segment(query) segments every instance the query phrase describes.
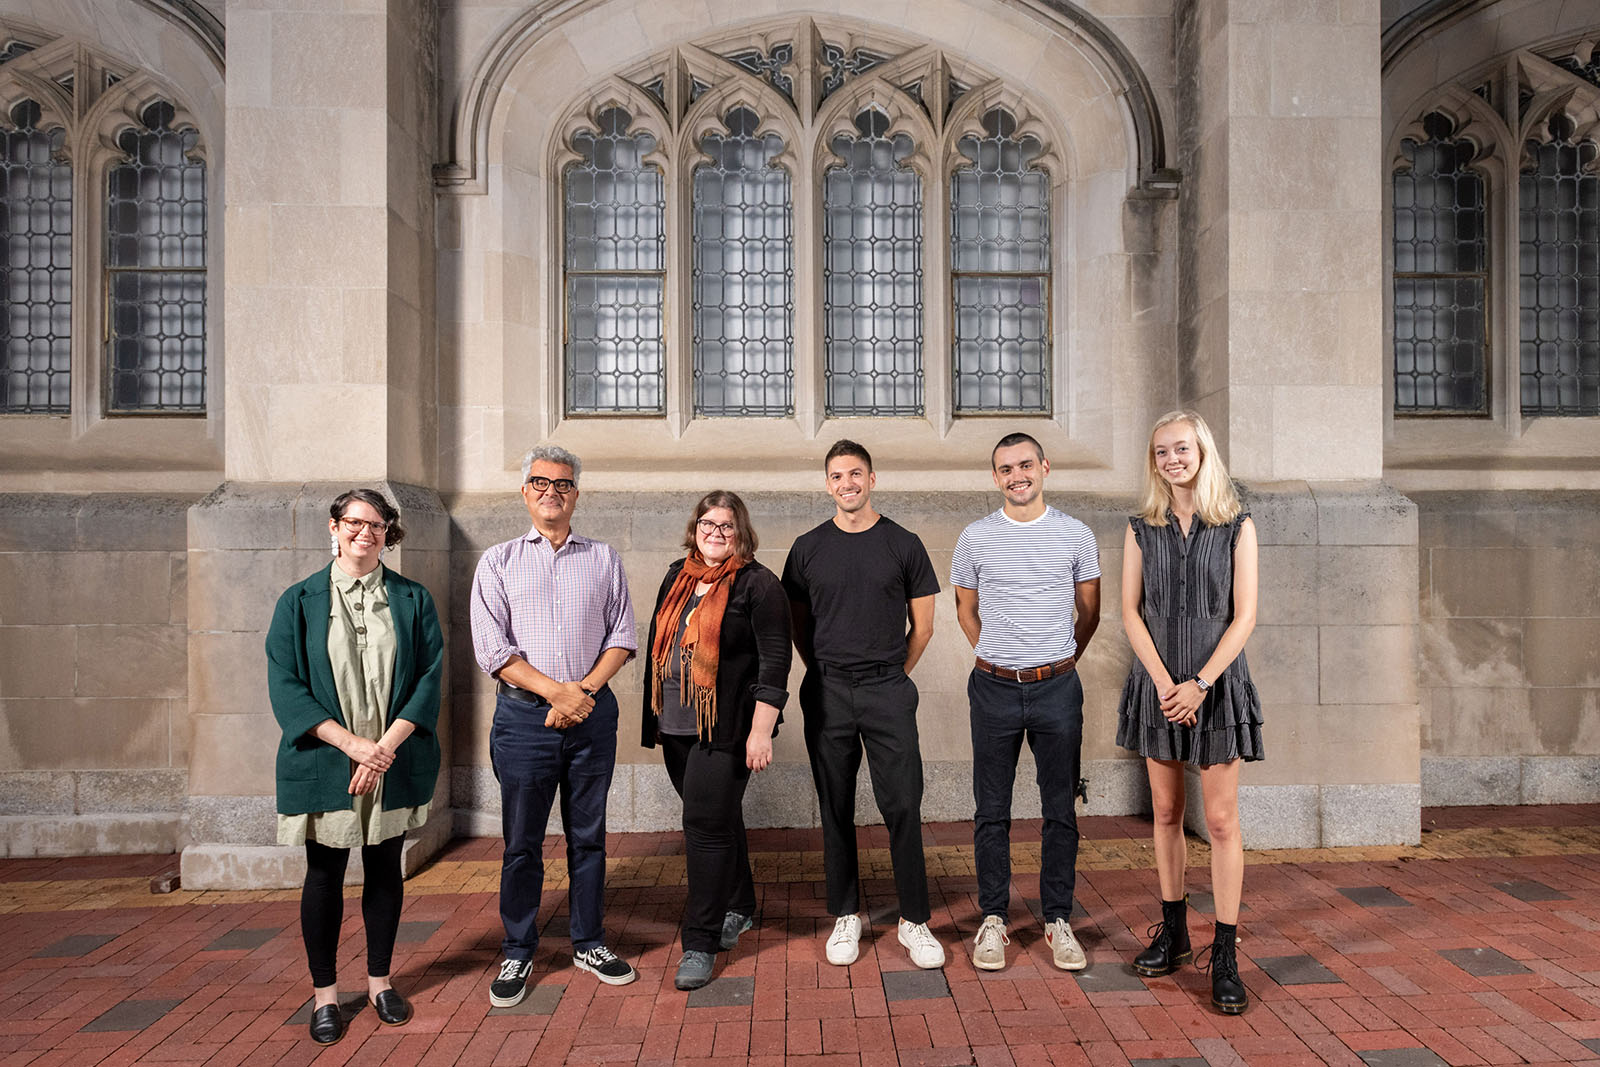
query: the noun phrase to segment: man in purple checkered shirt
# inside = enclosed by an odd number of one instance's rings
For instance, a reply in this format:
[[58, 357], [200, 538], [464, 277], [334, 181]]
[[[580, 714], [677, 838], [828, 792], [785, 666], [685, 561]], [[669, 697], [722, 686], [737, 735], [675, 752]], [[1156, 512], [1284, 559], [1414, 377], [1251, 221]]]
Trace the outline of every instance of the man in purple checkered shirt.
[[576, 966], [615, 986], [635, 981], [636, 971], [606, 947], [603, 934], [606, 800], [615, 764], [618, 706], [607, 682], [637, 651], [634, 616], [620, 555], [607, 544], [573, 534], [570, 523], [579, 495], [580, 459], [564, 449], [542, 445], [523, 457], [521, 494], [533, 524], [527, 535], [489, 548], [477, 567], [470, 600], [475, 661], [499, 684], [490, 744], [492, 766], [501, 786], [504, 849], [500, 888], [504, 959], [489, 992], [492, 1006], [511, 1007], [523, 1000], [538, 938], [537, 918], [544, 872], [542, 846], [551, 808], [559, 788], [569, 871], [570, 934]]

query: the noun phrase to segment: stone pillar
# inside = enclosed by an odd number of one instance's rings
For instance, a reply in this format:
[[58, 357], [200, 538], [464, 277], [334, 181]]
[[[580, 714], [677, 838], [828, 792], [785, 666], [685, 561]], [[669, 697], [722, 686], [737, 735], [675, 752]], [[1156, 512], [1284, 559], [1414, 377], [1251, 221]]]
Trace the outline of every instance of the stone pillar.
[[1247, 845], [1268, 848], [1418, 841], [1421, 832], [1417, 668], [1417, 516], [1413, 503], [1383, 484], [1382, 198], [1379, 0], [1313, 6], [1288, 0], [1192, 0], [1179, 13], [1181, 216], [1179, 397], [1211, 420], [1234, 475], [1247, 485], [1262, 544], [1259, 625], [1247, 652], [1266, 707], [1268, 760], [1245, 769], [1240, 801]]
[[[328, 563], [327, 507], [335, 495], [353, 485], [378, 485], [400, 504], [409, 535], [388, 562], [429, 586], [447, 617], [449, 524], [436, 492], [433, 224], [429, 150], [436, 100], [436, 6], [401, 0], [353, 9], [337, 0], [235, 0], [228, 11], [227, 144], [238, 152], [226, 172], [226, 483], [190, 510], [188, 530], [190, 723], [189, 838], [183, 857], [183, 883], [191, 888], [293, 885], [302, 877], [300, 850], [275, 847], [273, 752], [279, 734], [266, 699], [263, 641], [275, 599], [286, 586]], [[449, 836], [452, 818], [445, 775], [429, 826], [408, 845], [408, 867]]]

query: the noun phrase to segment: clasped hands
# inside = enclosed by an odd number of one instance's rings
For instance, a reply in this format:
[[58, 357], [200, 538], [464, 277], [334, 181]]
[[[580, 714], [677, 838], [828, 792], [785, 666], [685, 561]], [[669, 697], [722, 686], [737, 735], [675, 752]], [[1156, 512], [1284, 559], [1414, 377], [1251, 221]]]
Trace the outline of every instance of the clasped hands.
[[1161, 710], [1168, 721], [1174, 724], [1191, 726], [1196, 724], [1198, 710], [1204, 699], [1204, 694], [1193, 679], [1174, 684], [1169, 679], [1166, 687], [1157, 687]]
[[560, 684], [556, 693], [550, 700], [551, 706], [545, 721], [546, 728], [561, 729], [581, 724], [594, 711], [595, 703], [593, 691], [581, 681]]
[[381, 779], [382, 774], [392, 766], [395, 756], [395, 752], [376, 742], [351, 734], [351, 739], [344, 748], [345, 753], [356, 765], [352, 772], [351, 781], [347, 791], [352, 795], [365, 795], [373, 792]]

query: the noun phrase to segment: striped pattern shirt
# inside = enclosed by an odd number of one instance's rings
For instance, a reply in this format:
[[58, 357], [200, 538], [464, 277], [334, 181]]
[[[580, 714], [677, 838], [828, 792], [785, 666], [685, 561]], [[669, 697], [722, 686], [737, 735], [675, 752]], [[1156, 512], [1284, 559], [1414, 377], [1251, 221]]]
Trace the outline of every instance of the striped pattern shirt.
[[477, 567], [471, 592], [470, 615], [475, 659], [481, 669], [493, 677], [515, 654], [558, 683], [582, 680], [606, 648], [637, 649], [634, 615], [621, 557], [610, 545], [572, 533], [559, 551], [552, 552], [548, 540], [532, 528], [524, 537], [496, 545], [485, 552]]
[[1077, 653], [1074, 631], [1075, 584], [1101, 577], [1097, 545], [1087, 525], [1049, 506], [1041, 517], [1026, 523], [1010, 519], [1001, 509], [971, 524], [961, 534], [952, 557], [951, 584], [977, 592], [981, 631], [975, 654], [1002, 667], [1021, 669], [1051, 663]]

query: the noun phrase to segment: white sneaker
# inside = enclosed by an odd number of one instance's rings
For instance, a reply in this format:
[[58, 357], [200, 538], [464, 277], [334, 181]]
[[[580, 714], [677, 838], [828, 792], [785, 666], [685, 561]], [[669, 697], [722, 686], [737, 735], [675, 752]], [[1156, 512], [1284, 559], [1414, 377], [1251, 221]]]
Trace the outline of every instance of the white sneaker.
[[898, 923], [898, 939], [901, 945], [907, 948], [910, 960], [917, 967], [923, 969], [936, 969], [944, 966], [946, 959], [942, 946], [934, 936], [926, 923], [910, 923], [902, 918]]
[[975, 946], [972, 957], [974, 966], [982, 970], [995, 971], [1003, 969], [1006, 965], [1005, 946], [1010, 943], [1006, 931], [1005, 920], [996, 915], [989, 915], [984, 917], [975, 939]]
[[1086, 968], [1087, 963], [1085, 954], [1065, 919], [1058, 919], [1046, 924], [1046, 936], [1052, 950], [1054, 965], [1060, 969], [1072, 971], [1082, 970]]
[[861, 920], [858, 914], [837, 917], [834, 929], [827, 942], [826, 949], [826, 956], [829, 963], [838, 966], [846, 966], [856, 961], [859, 954], [859, 942], [861, 931]]

